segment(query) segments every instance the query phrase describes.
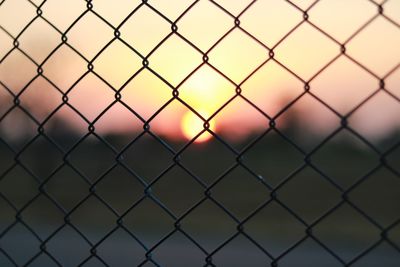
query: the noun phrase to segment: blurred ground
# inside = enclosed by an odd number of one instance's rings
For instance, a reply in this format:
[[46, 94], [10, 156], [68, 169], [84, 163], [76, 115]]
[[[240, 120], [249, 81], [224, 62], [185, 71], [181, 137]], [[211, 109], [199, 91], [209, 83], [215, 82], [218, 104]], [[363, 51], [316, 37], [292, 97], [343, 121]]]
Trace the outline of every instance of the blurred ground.
[[[343, 132], [312, 154], [310, 164], [306, 164], [302, 153], [276, 133], [269, 133], [244, 154], [239, 164], [234, 153], [218, 141], [189, 146], [180, 156], [179, 166], [174, 164], [173, 154], [151, 136], [144, 136], [129, 146], [132, 136], [104, 136], [105, 140], [118, 150], [125, 148], [119, 165], [115, 159], [116, 154], [92, 135], [71, 150], [72, 145], [79, 137], [56, 135], [51, 136], [68, 152], [67, 165], [62, 165], [64, 156], [42, 137], [29, 144], [18, 157], [22, 164], [7, 171], [13, 163], [14, 154], [5, 145], [0, 148], [1, 173], [7, 173], [0, 181], [0, 192], [20, 210], [21, 221], [6, 230], [15, 220], [16, 213], [4, 198], [0, 199], [0, 247], [22, 264], [39, 252], [40, 243], [30, 230], [34, 231], [40, 239], [45, 240], [47, 251], [66, 266], [75, 266], [90, 256], [91, 244], [98, 244], [97, 254], [112, 266], [133, 266], [145, 259], [145, 249], [134, 239], [133, 235], [149, 249], [174, 229], [175, 218], [180, 218], [181, 229], [197, 242], [206, 252], [211, 253], [236, 233], [238, 221], [244, 221], [243, 228], [247, 235], [274, 257], [279, 257], [291, 246], [306, 236], [307, 223], [312, 227], [313, 236], [347, 263], [382, 239], [379, 227], [387, 228], [399, 219], [400, 197], [400, 177], [395, 174], [400, 171], [399, 151], [388, 153], [386, 159], [392, 171], [380, 165], [380, 157], [366, 145]], [[181, 233], [177, 232], [153, 250], [153, 258], [163, 266], [203, 266], [205, 254]], [[272, 260], [242, 234], [214, 254], [213, 261], [218, 266], [263, 266]], [[303, 243], [279, 260], [279, 266], [343, 266], [309, 236]], [[377, 247], [352, 266], [400, 266], [400, 252], [383, 240]], [[322, 137], [312, 137], [295, 140], [303, 151], [312, 151]], [[400, 226], [396, 225], [387, 232], [395, 247], [400, 245]], [[398, 134], [373, 144], [383, 151], [394, 144]], [[31, 266], [56, 266], [43, 254]], [[253, 138], [231, 143], [237, 151], [243, 151]], [[143, 183], [151, 183], [151, 197], [145, 197]], [[0, 252], [0, 266], [13, 266], [4, 256]], [[177, 151], [184, 146], [179, 142], [170, 142], [170, 147]], [[118, 216], [122, 216], [124, 227], [112, 232], [117, 226]], [[276, 189], [276, 200], [271, 200], [269, 186]], [[102, 266], [94, 259], [85, 266]], [[39, 193], [39, 181], [44, 181], [42, 188], [47, 195]], [[21, 140], [11, 145], [22, 148], [25, 141]], [[349, 203], [341, 197], [346, 189]], [[64, 225], [66, 214], [71, 225]], [[284, 133], [291, 138], [298, 138], [289, 132]], [[204, 195], [209, 186], [210, 199]], [[327, 213], [338, 204], [342, 204], [331, 213]], [[261, 176], [267, 187], [256, 178]], [[77, 231], [85, 235], [86, 241]]]

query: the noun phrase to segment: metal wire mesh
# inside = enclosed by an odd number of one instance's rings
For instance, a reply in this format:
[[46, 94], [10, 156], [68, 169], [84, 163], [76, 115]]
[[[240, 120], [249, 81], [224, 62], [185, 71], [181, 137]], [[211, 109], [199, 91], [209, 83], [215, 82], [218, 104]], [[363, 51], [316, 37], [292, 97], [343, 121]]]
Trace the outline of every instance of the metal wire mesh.
[[[340, 41], [311, 19], [312, 10], [322, 4], [323, 0], [310, 1], [308, 5], [286, 0], [303, 19], [284, 33], [276, 43], [267, 45], [242, 26], [241, 19], [258, 1], [250, 1], [238, 14], [234, 14], [218, 1], [207, 1], [231, 21], [231, 27], [206, 49], [201, 48], [180, 32], [179, 22], [202, 1], [194, 1], [173, 21], [150, 1], [143, 0], [116, 26], [96, 10], [96, 1], [87, 0], [85, 10], [64, 30], [48, 19], [44, 8], [49, 1], [26, 1], [37, 12], [17, 34], [12, 34], [6, 26], [0, 25], [0, 29], [12, 44], [10, 49], [1, 56], [0, 65], [17, 52], [35, 66], [37, 73], [16, 92], [5, 81], [0, 81], [2, 89], [10, 100], [10, 104], [0, 116], [0, 126], [16, 110], [21, 111], [27, 123], [33, 124], [38, 132], [21, 146], [16, 146], [5, 138], [0, 137], [3, 153], [0, 177], [0, 201], [13, 215], [11, 220], [3, 222], [0, 234], [0, 253], [5, 266], [35, 266], [45, 258], [47, 266], [120, 266], [124, 264], [142, 266], [162, 266], [166, 264], [158, 252], [178, 235], [198, 253], [198, 266], [221, 266], [216, 259], [232, 244], [242, 237], [251, 246], [250, 250], [260, 254], [259, 266], [285, 266], [285, 259], [296, 253], [303, 244], [310, 241], [327, 254], [326, 266], [354, 266], [384, 245], [392, 252], [397, 262], [400, 258], [400, 236], [394, 234], [400, 223], [400, 212], [391, 213], [393, 219], [384, 223], [365, 210], [364, 205], [352, 197], [352, 193], [369, 181], [373, 175], [383, 170], [389, 173], [396, 181], [400, 179], [399, 167], [387, 160], [400, 147], [399, 139], [383, 149], [353, 128], [350, 119], [360, 109], [382, 92], [400, 104], [400, 97], [386, 87], [386, 82], [400, 67], [400, 63], [383, 74], [379, 74], [346, 51], [347, 45], [381, 18], [400, 31], [399, 21], [387, 14], [389, 1], [364, 1], [376, 8], [376, 12], [344, 40]], [[343, 114], [314, 93], [312, 83], [340, 58], [345, 58], [369, 74], [379, 85], [359, 103]], [[302, 84], [302, 91], [273, 116], [266, 113], [242, 93], [242, 85], [270, 61], [276, 63]], [[275, 52], [294, 33], [306, 24], [326, 37], [337, 49], [336, 55], [330, 59], [307, 80], [276, 57]], [[336, 129], [307, 150], [292, 136], [281, 128], [278, 122], [297, 102], [306, 97], [310, 97], [329, 110], [341, 122]], [[336, 137], [342, 132], [346, 132], [368, 149], [376, 161], [361, 166], [362, 174], [345, 186], [324, 170], [318, 162], [319, 153]], [[210, 62], [211, 54], [233, 31], [239, 31], [264, 49], [267, 57], [245, 77], [238, 82]], [[230, 98], [207, 118], [180, 97], [180, 87], [203, 66], [207, 66], [230, 83], [235, 89]], [[242, 99], [269, 122], [264, 131], [239, 148], [210, 126], [210, 122], [237, 99]], [[368, 224], [374, 233], [372, 240], [350, 256], [341, 253], [344, 243], [338, 248], [325, 241], [315, 230], [345, 205], [364, 223]], [[284, 201], [281, 192], [307, 169], [318, 174], [321, 181], [339, 196], [337, 200], [311, 220]], [[267, 175], [262, 176], [246, 158], [264, 139], [273, 133], [302, 159], [297, 165], [280, 176], [277, 183], [273, 183]], [[202, 62], [176, 85], [152, 67], [152, 56], [172, 37], [178, 38], [202, 55]], [[172, 93], [171, 98], [147, 119], [124, 101], [123, 92], [125, 86], [146, 69], [166, 85]], [[203, 121], [203, 130], [187, 143], [177, 147], [153, 130], [152, 123], [172, 102], [179, 102]], [[142, 8], [148, 8], [170, 26], [170, 32], [144, 55], [121, 34], [121, 28]], [[279, 251], [270, 248], [247, 228], [266, 208], [277, 205], [300, 229], [301, 235], [288, 233], [291, 242], [285, 243]], [[97, 73], [93, 63], [118, 40], [141, 59], [142, 66], [119, 87], [114, 86], [102, 75]], [[262, 201], [256, 205], [246, 206], [248, 212], [241, 217], [213, 193], [222, 186], [231, 174], [239, 169], [261, 188]], [[117, 104], [121, 104], [139, 120], [143, 130], [134, 138], [121, 147], [98, 134], [96, 127], [99, 120]], [[220, 151], [224, 151], [229, 164], [219, 166], [223, 170], [208, 181], [201, 175], [195, 174], [194, 167], [185, 163], [185, 158], [195, 141], [204, 132], [211, 134]], [[70, 103], [70, 97], [77, 85], [88, 75], [94, 75], [109, 87], [115, 98], [94, 119], [90, 119], [80, 110]], [[71, 44], [68, 37], [77, 24], [89, 15], [94, 16], [106, 27], [113, 32], [113, 36], [104, 47], [97, 49], [93, 57], [89, 58]], [[61, 88], [46, 74], [44, 66], [62, 47], [68, 47], [86, 63], [87, 67], [66, 91]], [[170, 208], [154, 189], [173, 171], [181, 172], [194, 182], [199, 193], [191, 203], [188, 195], [177, 201], [189, 204], [179, 212]], [[21, 103], [21, 99], [31, 84], [40, 78], [46, 80], [57, 92], [63, 101], [44, 117], [40, 119]], [[42, 21], [56, 31], [60, 40], [57, 46], [39, 61], [22, 48], [19, 40], [30, 31], [32, 23]], [[87, 125], [87, 132], [66, 146], [46, 130], [50, 120], [66, 105]], [[210, 226], [217, 232], [234, 227], [231, 232], [213, 246], [204, 245], [199, 234], [185, 227], [186, 221], [204, 206], [206, 202], [212, 203], [212, 207], [226, 216], [226, 220], [211, 220], [214, 213], [205, 211], [203, 225], [210, 218]], [[162, 152], [148, 157], [150, 168], [158, 168], [156, 161], [165, 156], [167, 164], [159, 168], [150, 179], [140, 174], [140, 167], [131, 165], [129, 150], [143, 140], [147, 135]], [[145, 210], [152, 209], [166, 218], [167, 231], [155, 235], [153, 242], [148, 242], [135, 227], [127, 227], [129, 215], [138, 218], [143, 214], [139, 210], [142, 205]], [[102, 183], [112, 177], [122, 176], [116, 170], [127, 173], [130, 180], [136, 183], [135, 187], [129, 187], [128, 191], [140, 196], [121, 210], [105, 196], [110, 190], [121, 190], [110, 187], [99, 193]], [[94, 199], [107, 216], [97, 219], [109, 222], [101, 237], [94, 241], [90, 232], [83, 230], [75, 218], [77, 213], [95, 214], [94, 208], [84, 209]], [[66, 195], [82, 190], [82, 197], [68, 207], [53, 194], [51, 184], [66, 169], [81, 182], [76, 187], [67, 189]], [[129, 242], [124, 246], [129, 252], [134, 245], [139, 247], [131, 258], [120, 256], [120, 264], [110, 263], [101, 248], [121, 231], [128, 236]], [[97, 171], [96, 175], [87, 175], [80, 164], [86, 157], [97, 157], [89, 153], [90, 147], [86, 141], [91, 138], [100, 143], [103, 150], [98, 158], [108, 155], [109, 165], [92, 167]], [[66, 229], [84, 244], [80, 250], [85, 255], [72, 264], [58, 252], [69, 248], [61, 239], [58, 246], [53, 244]], [[60, 220], [44, 232], [35, 228], [35, 222], [29, 219], [31, 207], [37, 205], [43, 208], [33, 209], [34, 215], [40, 217], [45, 206], [42, 202], [50, 206]], [[8, 237], [16, 229], [24, 229], [27, 243], [28, 236], [34, 240], [30, 245], [34, 252], [28, 255], [20, 256], [24, 253], [12, 251]], [[33, 170], [26, 157], [39, 140], [43, 140], [46, 159], [41, 171]], [[6, 182], [17, 175], [30, 178], [31, 184], [14, 184], [24, 197], [23, 203], [18, 203], [10, 197]], [[147, 157], [143, 154], [150, 146], [145, 143], [142, 149], [132, 150], [136, 157]], [[167, 256], [179, 260], [184, 253], [170, 249]], [[249, 256], [246, 266], [257, 266], [255, 256]], [[36, 190], [34, 194], [26, 195], [23, 190], [30, 185]], [[0, 4], [0, 10], [5, 9], [9, 0], [2, 0]], [[336, 220], [331, 226], [341, 228], [346, 226]], [[186, 191], [180, 183], [172, 186], [177, 190]], [[157, 224], [158, 219], [150, 219], [143, 224]], [[268, 216], [259, 221], [268, 228]], [[239, 191], [227, 197], [240, 199]], [[367, 231], [361, 227], [360, 234], [365, 236]], [[392, 189], [400, 191], [398, 184], [394, 184]], [[369, 191], [369, 198], [378, 193]], [[378, 180], [378, 186], [386, 182]], [[306, 186], [312, 188], [315, 181]], [[261, 155], [269, 152], [262, 149]], [[323, 201], [324, 196], [315, 201]], [[76, 153], [83, 148], [82, 154]], [[96, 227], [93, 221], [90, 227]], [[375, 205], [371, 200], [368, 205]]]

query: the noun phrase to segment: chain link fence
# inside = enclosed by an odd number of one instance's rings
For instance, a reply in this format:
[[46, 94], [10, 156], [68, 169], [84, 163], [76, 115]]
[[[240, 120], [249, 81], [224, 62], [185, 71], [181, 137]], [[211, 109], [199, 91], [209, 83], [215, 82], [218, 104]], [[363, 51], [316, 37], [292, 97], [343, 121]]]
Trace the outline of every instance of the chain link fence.
[[[172, 3], [148, 0], [108, 4], [101, 1], [72, 1], [68, 4], [82, 7], [73, 12], [57, 1], [3, 0], [0, 4], [1, 23], [0, 72], [0, 266], [400, 266], [400, 152], [399, 131], [384, 130], [385, 138], [372, 137], [352, 120], [360, 110], [381, 96], [396, 109], [400, 106], [399, 89], [400, 55], [398, 47], [393, 50], [384, 47], [358, 54], [370, 44], [363, 44], [355, 50], [349, 49], [356, 40], [379, 23], [384, 25], [371, 40], [372, 46], [376, 40], [395, 48], [400, 34], [400, 10], [397, 0], [332, 1], [327, 0], [305, 1], [176, 1]], [[345, 78], [331, 74], [330, 69], [342, 59], [363, 73], [353, 72], [356, 80], [371, 80], [374, 87], [345, 110], [318, 92], [318, 79], [326, 74], [337, 89], [344, 84], [334, 82]], [[246, 94], [247, 82], [272, 63], [297, 82], [292, 94], [280, 101], [280, 107], [273, 112], [267, 111], [258, 100], [266, 97], [263, 93], [252, 97]], [[185, 97], [185, 84], [205, 68], [233, 89], [206, 115], [199, 105]], [[145, 71], [163, 87], [168, 97], [154, 105], [153, 111], [141, 110], [139, 106], [163, 93], [157, 90], [147, 99], [133, 96], [136, 102], [132, 104], [125, 93], [131, 82], [136, 82]], [[186, 141], [158, 130], [177, 127], [170, 121], [173, 113], [161, 114], [177, 103], [200, 121], [201, 127]], [[310, 35], [306, 43], [322, 64], [310, 68], [313, 58], [302, 55], [302, 45], [286, 51], [283, 47], [306, 27], [321, 37], [335, 52], [330, 56], [318, 53], [319, 40]], [[234, 126], [215, 128], [213, 122], [238, 101], [254, 113], [245, 113], [243, 124], [234, 121]], [[317, 129], [326, 119], [316, 120], [315, 112], [303, 111], [295, 106], [307, 98], [334, 118], [328, 130], [307, 131], [309, 127]], [[52, 72], [51, 63], [63, 48], [80, 61], [81, 68], [68, 72], [68, 58], [62, 58], [58, 76]], [[234, 47], [243, 47], [247, 41], [258, 48], [246, 47], [249, 53], [235, 63], [229, 61], [238, 51], [223, 48], [223, 43], [234, 34], [240, 34]], [[51, 48], [46, 35], [34, 36], [34, 40], [45, 39], [38, 47], [24, 40], [38, 23], [50, 30], [57, 40]], [[377, 110], [367, 116], [366, 125], [376, 131], [390, 115], [384, 111], [390, 105], [380, 104]], [[130, 57], [111, 54], [103, 71], [99, 62], [117, 43], [138, 61], [140, 66], [132, 73]], [[324, 7], [334, 14], [333, 25], [345, 22], [338, 31], [329, 24], [323, 24], [315, 11]], [[81, 83], [92, 76], [107, 89], [83, 93]], [[202, 32], [196, 38], [182, 21], [192, 16]], [[345, 88], [347, 94], [338, 100], [343, 102], [364, 89], [355, 84]], [[166, 35], [148, 40], [145, 33], [167, 27]], [[256, 117], [256, 131], [247, 132], [246, 116]], [[183, 45], [172, 44], [178, 52], [171, 55], [164, 51], [173, 37]], [[111, 94], [105, 105], [96, 106], [98, 94]], [[284, 5], [298, 20], [290, 24], [292, 17], [284, 15], [277, 5]], [[117, 106], [124, 109], [102, 124], [102, 120]], [[101, 46], [89, 38], [102, 38], [100, 32], [109, 32]], [[167, 54], [158, 67], [156, 60], [160, 50]], [[357, 22], [357, 26], [346, 24], [345, 13]], [[119, 125], [129, 125], [120, 132], [108, 131]], [[389, 125], [399, 123], [397, 109]], [[265, 40], [257, 31], [264, 31], [273, 39]], [[208, 87], [208, 81], [200, 76], [200, 87]], [[196, 53], [196, 62], [184, 50], [189, 49]], [[88, 30], [83, 27], [90, 19], [96, 21]], [[60, 79], [70, 79], [68, 86], [60, 86]], [[132, 39], [133, 31], [142, 31], [137, 40]], [[116, 125], [120, 112], [129, 113]], [[202, 5], [207, 5], [198, 15], [191, 15]], [[246, 75], [234, 74], [237, 69], [246, 69]], [[210, 139], [204, 143], [197, 143], [206, 134]], [[253, 26], [246, 22], [246, 16], [253, 17]], [[257, 49], [263, 57], [250, 57]], [[70, 115], [57, 118], [66, 108]], [[162, 21], [152, 25], [142, 19]], [[133, 24], [131, 32], [123, 29], [129, 23]], [[157, 120], [168, 125], [157, 129]], [[108, 74], [114, 69], [119, 81]], [[342, 5], [340, 10], [330, 9], [334, 4]], [[61, 24], [56, 17], [70, 18]], [[232, 139], [241, 129], [246, 133]], [[218, 62], [219, 52], [227, 54]], [[58, 102], [47, 101], [51, 94]], [[76, 32], [80, 36], [77, 43], [73, 37]], [[261, 80], [274, 79], [262, 74]], [[140, 90], [151, 90], [145, 84]], [[50, 13], [50, 5], [58, 12]], [[271, 25], [262, 24], [272, 18]], [[139, 19], [134, 17], [147, 10]]]

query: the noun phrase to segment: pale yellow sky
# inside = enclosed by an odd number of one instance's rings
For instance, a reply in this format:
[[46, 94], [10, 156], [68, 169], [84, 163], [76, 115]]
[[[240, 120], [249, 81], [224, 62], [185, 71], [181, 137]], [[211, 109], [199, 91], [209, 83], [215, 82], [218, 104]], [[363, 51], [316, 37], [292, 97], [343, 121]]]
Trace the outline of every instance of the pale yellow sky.
[[[303, 21], [303, 13], [314, 1], [258, 0], [242, 14], [241, 13], [251, 1], [227, 0], [214, 1], [231, 13], [226, 13], [211, 1], [201, 0], [177, 21], [178, 33], [198, 48], [194, 48], [176, 34], [171, 34], [171, 24], [195, 1], [183, 0], [148, 0], [149, 5], [166, 16], [162, 17], [145, 4], [119, 28], [122, 41], [116, 40], [93, 61], [94, 71], [117, 90], [121, 88], [122, 101], [146, 120], [172, 98], [172, 87], [179, 86], [180, 98], [207, 119], [235, 94], [236, 87], [240, 86], [243, 96], [272, 117], [292, 99], [303, 92], [304, 81], [309, 81], [310, 91], [340, 113], [344, 115], [379, 87], [379, 81], [400, 62], [400, 1], [394, 0], [384, 1], [383, 12], [392, 22], [380, 16], [350, 41], [353, 33], [378, 12], [378, 6], [367, 0], [321, 0], [308, 11], [309, 21], [346, 46], [346, 53], [372, 73], [358, 66], [349, 58], [342, 56], [315, 78], [313, 76], [340, 53], [340, 45], [306, 22], [286, 36], [297, 25]], [[378, 136], [400, 126], [400, 103], [381, 91], [369, 102], [350, 117], [351, 126], [367, 136]], [[89, 11], [67, 33], [68, 43], [77, 50], [89, 61], [114, 37], [113, 29]], [[70, 103], [91, 122], [115, 99], [113, 89], [90, 72], [68, 94]], [[244, 100], [237, 98], [212, 119], [214, 130], [223, 132], [230, 131], [238, 136], [267, 127], [267, 120]], [[66, 45], [62, 45], [43, 65], [43, 73], [65, 93], [87, 69], [87, 62]], [[19, 38], [20, 47], [39, 64], [60, 44], [61, 35], [39, 17]], [[18, 51], [14, 51], [0, 64], [0, 80], [15, 93], [19, 92], [36, 73], [36, 67]], [[307, 94], [294, 106], [307, 128], [320, 132], [327, 132], [338, 126], [339, 118]], [[42, 78], [38, 78], [21, 96], [21, 103], [31, 106], [39, 120], [44, 119], [61, 101], [61, 95]], [[6, 0], [0, 7], [0, 25], [15, 37], [35, 15], [37, 10], [26, 0]], [[182, 122], [190, 123], [189, 109], [175, 99], [149, 123], [156, 132], [174, 137], [182, 136]], [[63, 32], [86, 8], [86, 1], [49, 1], [42, 5], [43, 16]], [[118, 103], [95, 123], [96, 129], [101, 132], [128, 131], [143, 127], [143, 123], [122, 105]], [[116, 28], [143, 1], [117, 1], [93, 0], [93, 10]], [[400, 98], [400, 69], [386, 79], [386, 89]], [[144, 57], [148, 57], [149, 67], [166, 81], [161, 80], [145, 68], [124, 86], [131, 76], [142, 68], [142, 58], [131, 50], [124, 42], [136, 49]], [[0, 59], [12, 48], [13, 40], [0, 29]], [[66, 106], [57, 115], [74, 122], [75, 127], [86, 127]], [[269, 58], [269, 51], [266, 47], [273, 48], [275, 61], [271, 59], [249, 78], [252, 72]], [[234, 16], [240, 15], [240, 28], [234, 28]], [[204, 52], [208, 52], [208, 64], [201, 65]], [[159, 48], [151, 52], [156, 45], [167, 36], [170, 36]], [[218, 45], [212, 47], [221, 37], [232, 30]], [[0, 90], [0, 97], [7, 99], [6, 90]], [[184, 80], [193, 70], [201, 66], [189, 79]], [[35, 108], [37, 100], [48, 103]], [[251, 38], [246, 32], [258, 39], [263, 45]]]

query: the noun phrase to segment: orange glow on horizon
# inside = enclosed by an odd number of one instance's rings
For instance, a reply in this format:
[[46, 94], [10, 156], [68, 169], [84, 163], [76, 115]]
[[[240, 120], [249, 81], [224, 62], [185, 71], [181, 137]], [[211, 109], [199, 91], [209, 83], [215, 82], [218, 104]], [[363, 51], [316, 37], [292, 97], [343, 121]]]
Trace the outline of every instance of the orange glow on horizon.
[[[287, 1], [259, 0], [250, 5], [251, 0], [236, 1], [222, 0], [197, 2], [178, 20], [181, 15], [193, 2], [188, 0], [170, 1], [153, 0], [146, 4], [141, 1], [123, 1], [113, 6], [110, 1], [100, 0], [93, 4], [93, 12], [87, 12], [85, 3], [78, 1], [46, 1], [41, 8], [43, 14], [23, 29], [36, 14], [36, 8], [24, 1], [5, 1], [0, 10], [0, 23], [12, 36], [0, 30], [0, 59], [7, 55], [0, 65], [0, 114], [13, 104], [14, 95], [19, 95], [23, 88], [20, 105], [34, 114], [37, 121], [42, 122], [46, 119], [45, 128], [64, 126], [82, 134], [87, 132], [88, 124], [92, 123], [100, 134], [128, 133], [142, 130], [144, 122], [149, 120], [154, 133], [174, 140], [191, 139], [203, 130], [204, 121], [187, 109], [188, 105], [205, 119], [216, 113], [210, 127], [225, 138], [240, 139], [268, 128], [268, 119], [276, 116], [297, 97], [303, 94], [306, 80], [312, 94], [325, 104], [308, 94], [303, 95], [290, 109], [305, 128], [321, 135], [334, 131], [340, 124], [340, 119], [331, 109], [344, 116], [377, 89], [380, 77], [384, 77], [399, 63], [400, 28], [380, 15], [357, 35], [349, 39], [361, 26], [377, 14], [376, 4], [364, 0], [344, 1], [320, 1], [312, 5], [310, 0], [294, 0], [299, 9]], [[396, 99], [382, 91], [351, 115], [349, 119], [353, 129], [365, 136], [383, 136], [400, 127], [399, 106]], [[396, 97], [400, 97], [400, 67], [385, 79], [385, 89]], [[400, 1], [390, 0], [382, 4], [386, 16], [399, 24]], [[11, 114], [1, 127], [13, 135], [21, 131], [16, 125], [18, 115]], [[203, 142], [212, 138], [206, 130], [195, 142]], [[238, 28], [235, 19], [222, 10], [219, 5], [241, 19]], [[66, 43], [61, 43], [61, 32], [65, 32], [70, 27]], [[278, 128], [285, 125], [284, 116], [276, 118]], [[37, 66], [41, 66], [43, 74], [30, 83], [37, 74]], [[177, 32], [171, 32], [171, 21], [176, 21]], [[19, 47], [15, 50], [13, 37], [18, 36]], [[120, 103], [114, 102], [116, 91], [120, 92]], [[309, 23], [304, 20], [302, 9], [307, 11]], [[342, 55], [340, 43], [345, 43], [346, 53]], [[114, 29], [119, 26], [119, 37], [115, 38]], [[21, 51], [28, 54], [38, 64], [34, 64]], [[49, 21], [61, 31], [56, 31], [43, 18]], [[179, 91], [179, 100], [173, 93], [174, 88]], [[64, 92], [68, 97], [68, 103], [63, 102]], [[51, 113], [57, 106], [62, 106], [55, 114]], [[135, 7], [139, 7], [131, 16], [127, 17]], [[108, 21], [111, 25], [104, 22], [96, 14]], [[86, 12], [77, 22], [76, 17]], [[268, 48], [273, 48], [273, 59]], [[380, 116], [371, 123], [373, 116]], [[92, 67], [88, 72], [88, 61]]]

